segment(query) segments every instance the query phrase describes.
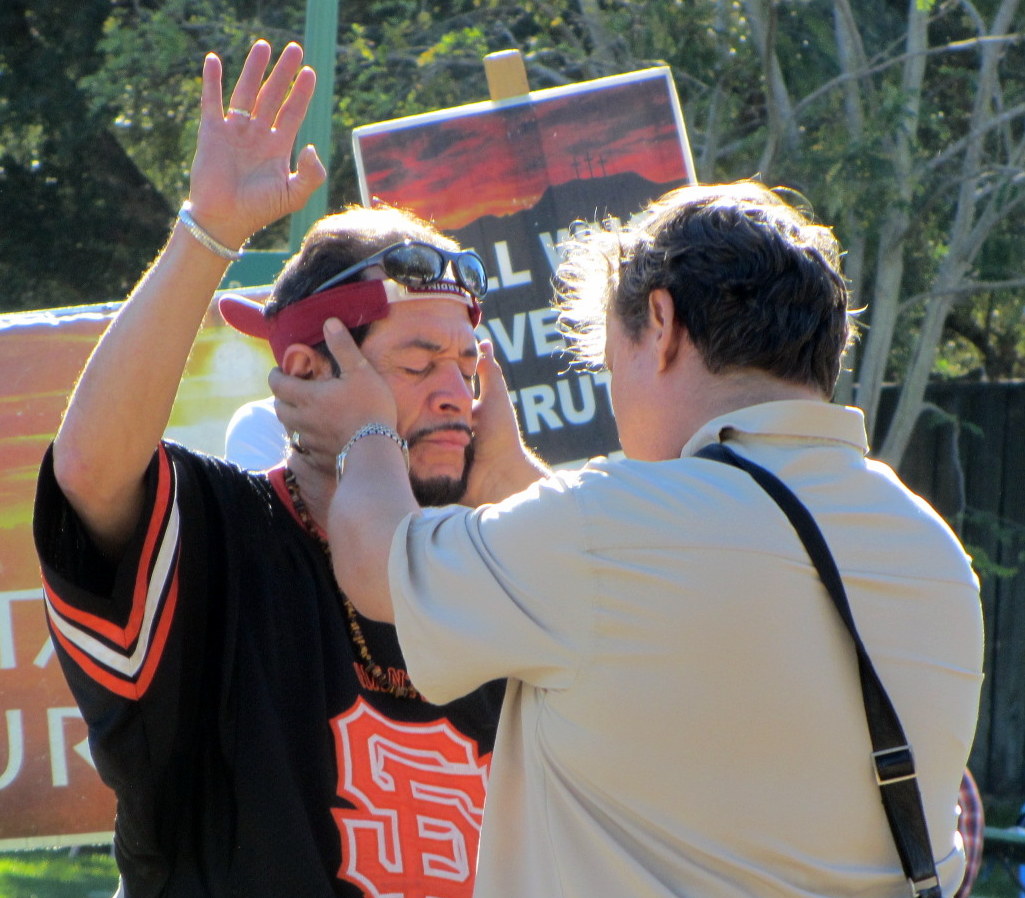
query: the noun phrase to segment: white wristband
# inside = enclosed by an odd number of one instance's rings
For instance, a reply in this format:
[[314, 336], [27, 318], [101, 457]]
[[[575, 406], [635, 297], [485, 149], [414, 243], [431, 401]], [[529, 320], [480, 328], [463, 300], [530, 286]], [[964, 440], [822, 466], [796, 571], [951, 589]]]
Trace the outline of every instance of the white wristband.
[[336, 480], [340, 480], [344, 470], [346, 457], [355, 443], [364, 437], [371, 435], [378, 435], [387, 436], [399, 446], [402, 451], [407, 470], [409, 469], [409, 461], [408, 442], [393, 429], [378, 423], [368, 423], [362, 427], [350, 438], [336, 458]]
[[196, 222], [191, 213], [191, 205], [190, 201], [185, 201], [181, 207], [177, 216], [191, 236], [207, 249], [222, 258], [232, 261], [237, 261], [243, 257], [243, 249], [233, 250], [217, 240]]

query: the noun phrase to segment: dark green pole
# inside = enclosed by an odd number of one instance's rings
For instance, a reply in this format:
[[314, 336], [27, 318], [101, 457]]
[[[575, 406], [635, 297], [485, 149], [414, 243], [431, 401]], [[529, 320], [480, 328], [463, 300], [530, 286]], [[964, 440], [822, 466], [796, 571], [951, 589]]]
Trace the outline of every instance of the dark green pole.
[[[317, 72], [317, 84], [307, 115], [298, 135], [297, 149], [312, 143], [316, 148], [323, 164], [330, 172], [332, 111], [334, 107], [334, 96], [339, 0], [307, 0], [304, 46], [304, 61]], [[291, 216], [289, 241], [292, 252], [297, 251], [302, 239], [309, 227], [327, 212], [328, 191], [326, 182], [311, 197], [304, 208]]]

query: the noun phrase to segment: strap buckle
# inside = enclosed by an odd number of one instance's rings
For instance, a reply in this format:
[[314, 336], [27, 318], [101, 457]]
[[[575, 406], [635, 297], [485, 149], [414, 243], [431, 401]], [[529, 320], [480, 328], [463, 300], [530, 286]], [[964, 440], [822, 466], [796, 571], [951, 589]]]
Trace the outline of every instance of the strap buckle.
[[930, 875], [918, 880], [908, 879], [912, 898], [942, 898], [939, 881], [937, 875]]
[[881, 787], [916, 778], [916, 774], [912, 750], [910, 745], [905, 745], [873, 752], [872, 756], [877, 784]]

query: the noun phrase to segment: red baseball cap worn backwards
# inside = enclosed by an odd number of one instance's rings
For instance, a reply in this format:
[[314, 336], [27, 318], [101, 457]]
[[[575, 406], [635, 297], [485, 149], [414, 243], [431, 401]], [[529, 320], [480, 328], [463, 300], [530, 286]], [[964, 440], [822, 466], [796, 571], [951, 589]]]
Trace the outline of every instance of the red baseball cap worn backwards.
[[219, 298], [218, 309], [224, 320], [240, 332], [269, 341], [275, 360], [281, 365], [286, 348], [293, 343], [314, 345], [323, 341], [323, 324], [328, 319], [335, 316], [349, 329], [387, 317], [391, 303], [424, 300], [450, 299], [466, 306], [472, 328], [481, 321], [481, 309], [478, 300], [453, 281], [440, 281], [413, 289], [391, 280], [369, 280], [336, 286], [311, 295], [287, 306], [272, 317], [265, 316], [262, 304], [240, 294], [226, 293]]

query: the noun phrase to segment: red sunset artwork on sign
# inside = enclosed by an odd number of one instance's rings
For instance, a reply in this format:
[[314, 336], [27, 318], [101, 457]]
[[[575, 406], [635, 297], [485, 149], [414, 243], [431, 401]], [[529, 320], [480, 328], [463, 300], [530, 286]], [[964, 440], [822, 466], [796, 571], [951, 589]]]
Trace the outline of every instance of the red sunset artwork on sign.
[[360, 129], [354, 134], [361, 159], [365, 201], [376, 197], [431, 216], [444, 230], [457, 230], [485, 215], [503, 216], [533, 207], [548, 188], [578, 180], [607, 178], [631, 171], [656, 184], [674, 185], [691, 178], [692, 167], [674, 92], [667, 90], [665, 75], [628, 80], [606, 79], [530, 94], [530, 102], [485, 103]]

